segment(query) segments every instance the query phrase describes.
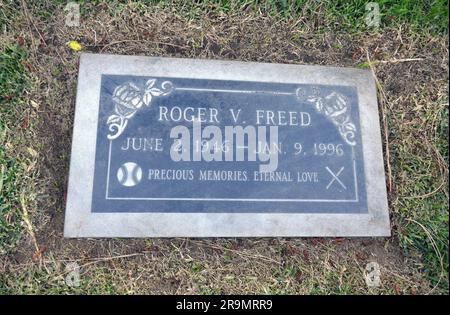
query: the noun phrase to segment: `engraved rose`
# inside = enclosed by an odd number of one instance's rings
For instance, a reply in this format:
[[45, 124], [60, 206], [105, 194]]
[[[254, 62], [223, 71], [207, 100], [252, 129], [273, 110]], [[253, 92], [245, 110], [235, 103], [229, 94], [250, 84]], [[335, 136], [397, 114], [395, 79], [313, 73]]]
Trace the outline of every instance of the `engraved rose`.
[[355, 145], [356, 127], [351, 121], [350, 115], [348, 111], [348, 102], [345, 96], [337, 92], [333, 92], [324, 97], [320, 95], [319, 91], [315, 88], [309, 95], [305, 95], [305, 91], [299, 88], [296, 92], [297, 96], [300, 100], [309, 102], [314, 104], [316, 111], [323, 114], [333, 122], [337, 127], [343, 139], [350, 145]]
[[136, 85], [132, 83], [128, 83], [118, 86], [114, 91], [113, 96], [113, 100], [115, 104], [115, 110], [117, 114], [126, 118], [131, 118], [138, 109], [142, 107], [143, 101], [142, 93]]
[[323, 106], [323, 110], [327, 116], [334, 117], [338, 123], [343, 123], [344, 120], [345, 122], [345, 118], [347, 110], [347, 103], [343, 95], [333, 92], [332, 93], [325, 97], [322, 106]]
[[324, 106], [324, 111], [326, 115], [332, 118], [334, 122], [338, 125], [339, 130], [341, 134], [348, 143], [352, 145], [356, 144], [355, 139], [356, 126], [350, 121], [350, 116], [347, 112], [347, 99], [342, 95], [334, 92], [325, 97]]
[[131, 82], [116, 87], [113, 93], [112, 98], [115, 106], [114, 109], [115, 113], [109, 116], [107, 120], [107, 123], [112, 134], [108, 135], [108, 139], [112, 140], [118, 137], [124, 130], [129, 119], [133, 117], [134, 115], [143, 105], [150, 106], [152, 98], [156, 96], [168, 95], [172, 90], [172, 83], [168, 81], [164, 81], [161, 85], [161, 88], [155, 87], [156, 79], [149, 79], [145, 84], [144, 89], [140, 89], [138, 86]]

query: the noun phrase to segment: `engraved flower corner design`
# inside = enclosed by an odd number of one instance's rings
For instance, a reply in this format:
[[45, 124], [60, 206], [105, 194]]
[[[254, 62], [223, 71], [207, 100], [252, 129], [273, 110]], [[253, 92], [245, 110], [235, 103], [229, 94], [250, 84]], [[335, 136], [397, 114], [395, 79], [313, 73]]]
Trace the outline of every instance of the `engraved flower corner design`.
[[144, 106], [149, 107], [151, 104], [153, 98], [156, 97], [167, 95], [173, 90], [173, 84], [169, 81], [163, 81], [159, 88], [155, 85], [157, 80], [152, 78], [148, 80], [143, 88], [138, 87], [135, 83], [129, 82], [116, 87], [113, 93], [112, 98], [114, 105], [114, 113], [109, 116], [107, 120], [107, 124], [111, 133], [106, 137], [110, 140], [113, 140], [117, 138], [122, 134], [126, 127], [129, 119], [130, 119], [135, 115], [138, 110]]
[[346, 143], [352, 146], [356, 146], [356, 132], [357, 132], [355, 124], [351, 120], [350, 113], [350, 109], [347, 98], [343, 95], [341, 93], [333, 92], [324, 96], [315, 88], [312, 93], [308, 95], [304, 95], [302, 89], [297, 89], [297, 97], [301, 100], [305, 101], [314, 105], [316, 112], [323, 114], [336, 126], [341, 136]]

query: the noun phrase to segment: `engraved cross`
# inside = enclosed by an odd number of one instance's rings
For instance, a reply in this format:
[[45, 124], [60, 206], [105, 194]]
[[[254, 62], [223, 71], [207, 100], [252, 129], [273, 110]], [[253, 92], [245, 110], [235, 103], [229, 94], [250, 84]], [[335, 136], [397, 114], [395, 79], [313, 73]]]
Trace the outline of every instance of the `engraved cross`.
[[347, 189], [345, 185], [343, 183], [339, 178], [339, 176], [342, 172], [344, 169], [344, 167], [340, 167], [342, 168], [336, 173], [335, 173], [332, 171], [327, 167], [326, 166], [327, 171], [331, 174], [332, 178], [332, 179], [326, 187], [326, 189], [330, 189], [329, 188], [335, 181], [341, 185], [344, 189]]

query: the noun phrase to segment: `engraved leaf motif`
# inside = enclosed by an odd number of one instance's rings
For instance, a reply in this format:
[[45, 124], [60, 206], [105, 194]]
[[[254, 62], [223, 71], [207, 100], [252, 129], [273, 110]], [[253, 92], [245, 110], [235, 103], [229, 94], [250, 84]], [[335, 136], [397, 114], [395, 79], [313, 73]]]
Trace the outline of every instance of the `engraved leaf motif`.
[[148, 91], [146, 91], [143, 96], [143, 102], [147, 107], [151, 103], [152, 97], [152, 93]]
[[352, 123], [347, 123], [345, 126], [346, 129], [350, 131], [356, 131], [356, 126]]
[[162, 96], [160, 95], [164, 94], [164, 92], [157, 88], [153, 88], [148, 91], [154, 96]]
[[156, 79], [150, 79], [146, 82], [145, 87], [145, 89], [148, 90], [150, 90], [154, 85], [156, 81]]
[[113, 115], [115, 114], [111, 115], [110, 115], [107, 120], [107, 124], [110, 124], [119, 123], [121, 119], [122, 118], [118, 115]]

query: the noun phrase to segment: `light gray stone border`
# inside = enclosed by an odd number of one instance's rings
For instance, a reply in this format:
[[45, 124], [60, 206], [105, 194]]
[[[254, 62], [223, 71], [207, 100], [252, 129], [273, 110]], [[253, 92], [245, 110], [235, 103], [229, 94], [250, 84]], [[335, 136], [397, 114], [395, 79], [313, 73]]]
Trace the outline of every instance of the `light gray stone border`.
[[[376, 89], [374, 79], [369, 71], [357, 69], [315, 66], [208, 60], [89, 54], [81, 54], [79, 72], [68, 189], [64, 231], [64, 237], [216, 237], [323, 236], [390, 236], [390, 227]], [[308, 214], [276, 213], [91, 213], [97, 125], [101, 78], [101, 74], [173, 77], [306, 84], [356, 86], [358, 94], [361, 133], [363, 148], [368, 208], [368, 214]]]

